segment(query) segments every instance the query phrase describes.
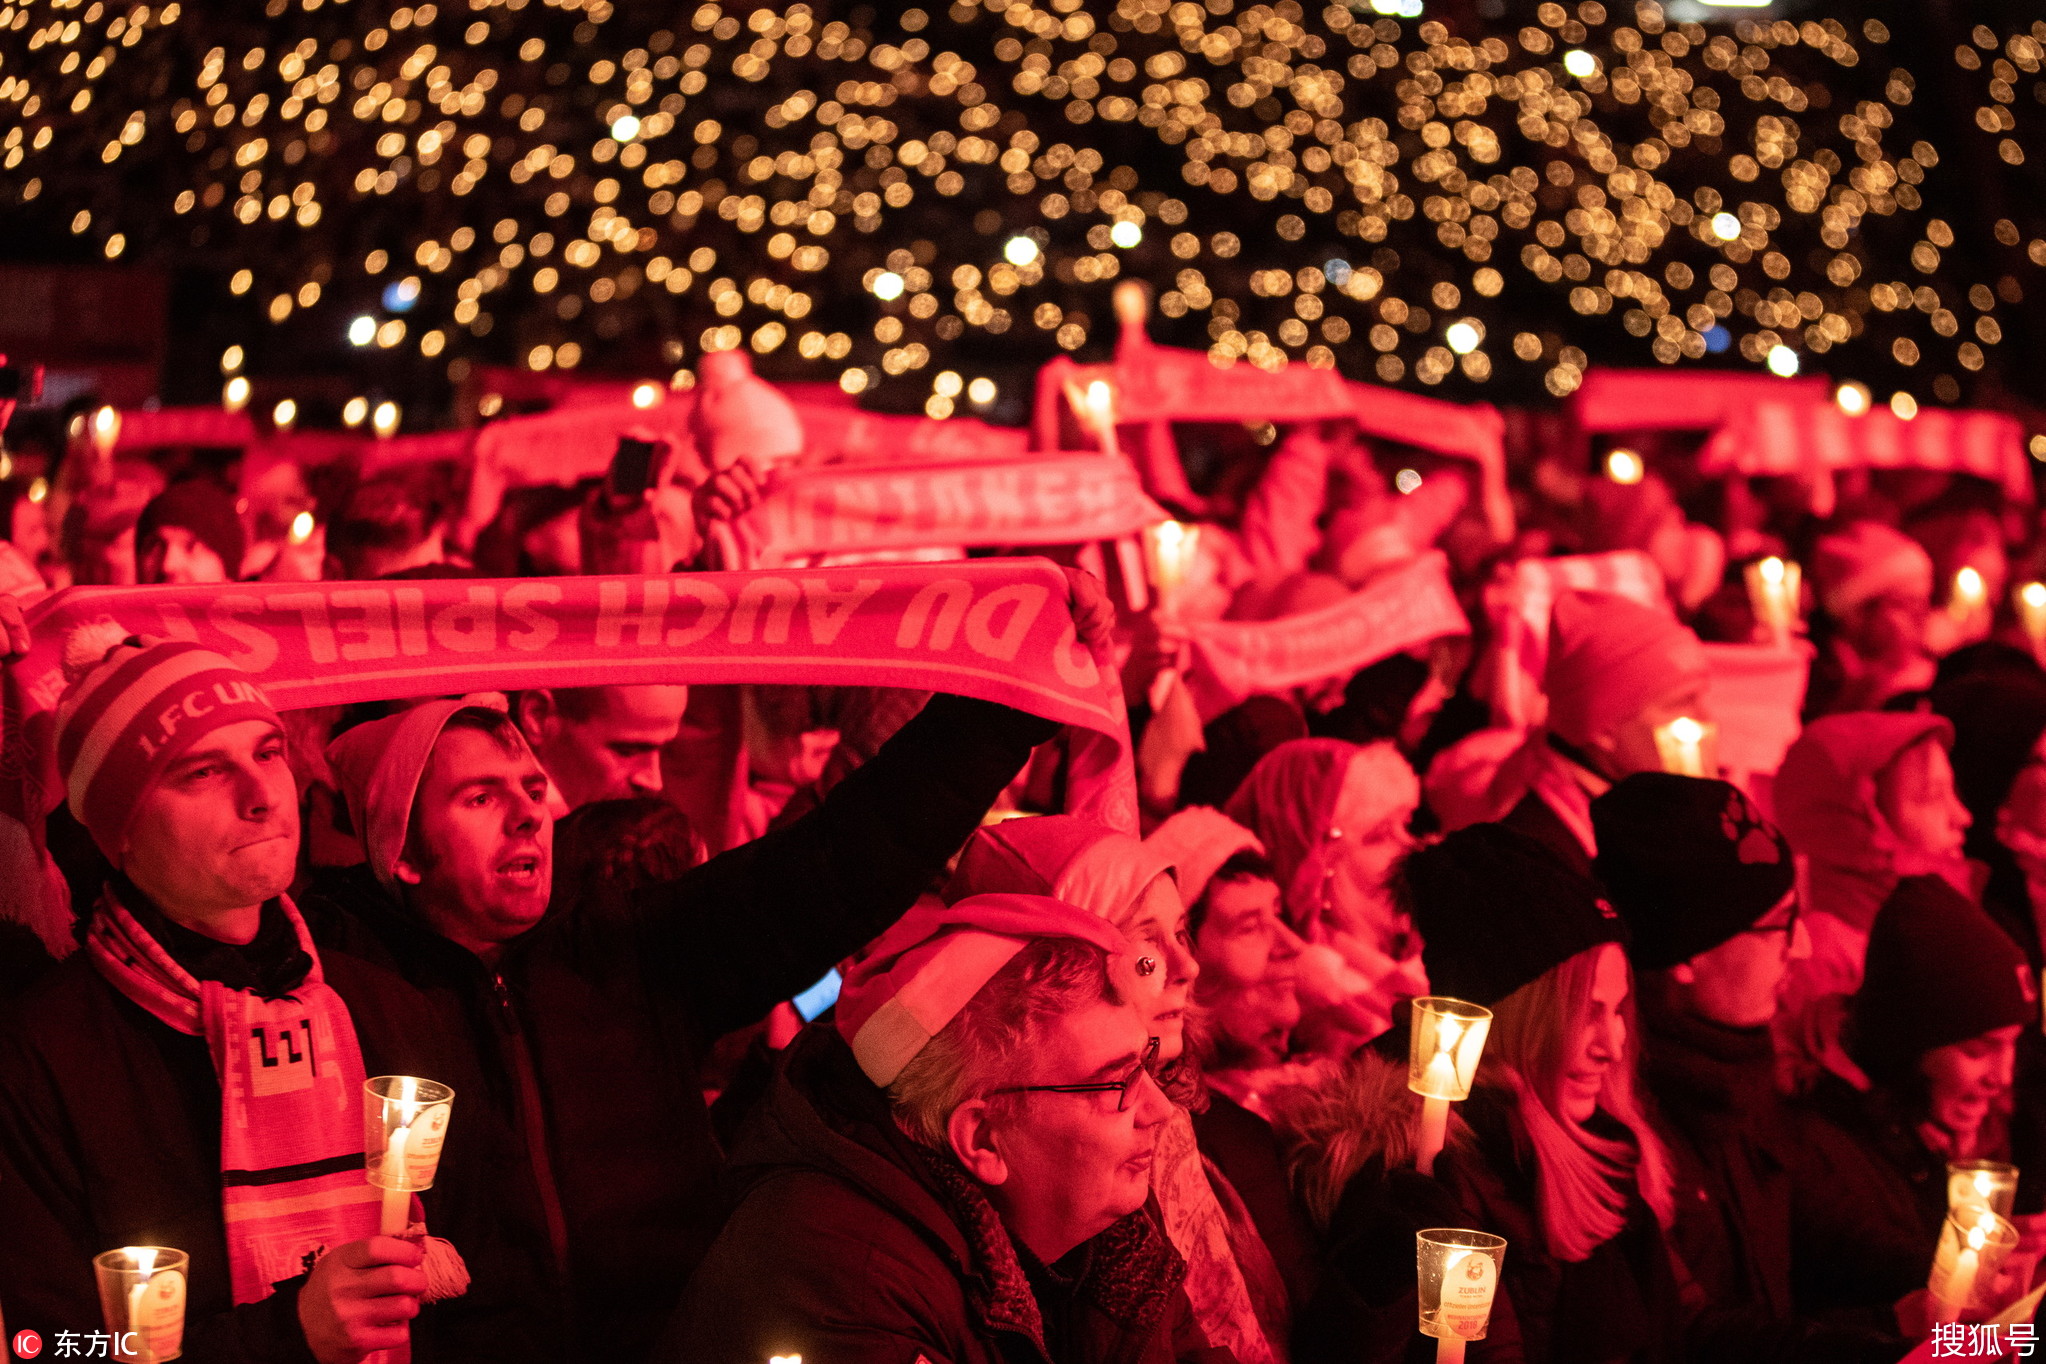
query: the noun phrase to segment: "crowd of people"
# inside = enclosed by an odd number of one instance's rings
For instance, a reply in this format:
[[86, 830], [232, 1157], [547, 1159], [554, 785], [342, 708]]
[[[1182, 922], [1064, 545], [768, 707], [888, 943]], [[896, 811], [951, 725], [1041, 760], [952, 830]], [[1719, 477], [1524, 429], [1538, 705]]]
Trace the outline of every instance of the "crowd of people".
[[[2046, 669], [2007, 596], [2030, 559], [2031, 514], [1961, 475], [1848, 476], [1824, 518], [1794, 479], [1736, 499], [1667, 449], [1623, 482], [1577, 453], [1534, 460], [1515, 479], [1519, 534], [1498, 543], [1458, 463], [1377, 449], [1331, 422], [1212, 441], [1174, 514], [1200, 527], [1200, 555], [1168, 601], [1137, 605], [1064, 550], [1079, 637], [1123, 666], [1143, 824], [1117, 831], [1062, 812], [1059, 726], [944, 690], [749, 685], [552, 687], [279, 712], [250, 674], [196, 643], [85, 626], [68, 637], [52, 742], [63, 798], [43, 836], [70, 900], [63, 918], [0, 926], [0, 1305], [9, 1329], [85, 1332], [103, 1319], [92, 1257], [131, 1244], [188, 1253], [187, 1360], [551, 1360], [936, 1364], [1422, 1360], [1415, 1234], [1464, 1227], [1507, 1239], [1499, 1292], [1470, 1358], [1503, 1364], [1897, 1360], [1954, 1314], [1924, 1292], [1948, 1213], [1948, 1162], [2016, 1163], [2018, 1246], [1958, 1314], [1978, 1324], [2026, 1298], [2046, 1239], [2046, 1064], [2036, 972], [2046, 958]], [[700, 570], [793, 452], [743, 448], [790, 425], [754, 414], [700, 432], [702, 480], [522, 490], [466, 536], [456, 486], [421, 474], [284, 469], [232, 489], [204, 458], [171, 469], [77, 455], [33, 497], [11, 484], [5, 565], [16, 587]], [[1283, 619], [1342, 601], [1437, 547], [1476, 629], [1203, 716], [1184, 681], [1200, 621]], [[1802, 729], [1775, 771], [1719, 780], [1709, 751], [1672, 763], [1668, 725], [1713, 719], [1708, 645], [1764, 636], [1742, 570], [1767, 556], [1807, 566], [1810, 645]], [[1549, 608], [1535, 722], [1498, 725], [1499, 652], [1482, 599], [1514, 561], [1619, 550], [1654, 564], [1662, 598], [1561, 589]], [[391, 1236], [364, 1168], [361, 1091], [368, 1075], [426, 1076], [458, 1095], [435, 1180]], [[1408, 1086], [1412, 1000], [1427, 995], [1489, 1008], [1491, 1035], [1438, 1158], [1418, 1148], [1423, 1099]], [[16, 596], [1, 607], [17, 657], [29, 647]]]

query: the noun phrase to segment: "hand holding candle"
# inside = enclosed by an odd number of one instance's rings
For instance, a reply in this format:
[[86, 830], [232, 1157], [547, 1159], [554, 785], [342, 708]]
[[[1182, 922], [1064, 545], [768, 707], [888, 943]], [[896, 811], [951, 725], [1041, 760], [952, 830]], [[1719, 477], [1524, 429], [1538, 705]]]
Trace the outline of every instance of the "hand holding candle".
[[181, 1357], [188, 1258], [184, 1251], [163, 1247], [137, 1246], [106, 1251], [94, 1259], [103, 1315], [112, 1346], [111, 1358], [138, 1364], [157, 1364]]
[[1431, 996], [1413, 1000], [1408, 1089], [1423, 1097], [1423, 1109], [1416, 1139], [1416, 1167], [1422, 1174], [1432, 1174], [1435, 1159], [1445, 1143], [1449, 1103], [1467, 1098], [1493, 1017], [1489, 1009], [1448, 997]]
[[1467, 1342], [1485, 1338], [1493, 1301], [1496, 1296], [1506, 1243], [1505, 1239], [1485, 1232], [1464, 1229], [1440, 1228], [1417, 1232], [1417, 1276], [1421, 1334], [1437, 1339], [1437, 1364], [1452, 1364], [1463, 1359]]

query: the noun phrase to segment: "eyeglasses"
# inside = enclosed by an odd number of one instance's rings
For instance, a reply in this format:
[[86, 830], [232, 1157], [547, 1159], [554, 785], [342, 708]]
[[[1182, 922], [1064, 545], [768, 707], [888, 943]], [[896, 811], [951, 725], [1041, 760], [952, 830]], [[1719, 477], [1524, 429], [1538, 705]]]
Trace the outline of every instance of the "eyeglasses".
[[1069, 1094], [1118, 1093], [1117, 1112], [1127, 1112], [1132, 1103], [1135, 1091], [1143, 1079], [1154, 1074], [1161, 1040], [1153, 1036], [1149, 1041], [1136, 1066], [1126, 1075], [1116, 1080], [1096, 1083], [1018, 1086], [992, 1090], [990, 1095], [1039, 1092]]

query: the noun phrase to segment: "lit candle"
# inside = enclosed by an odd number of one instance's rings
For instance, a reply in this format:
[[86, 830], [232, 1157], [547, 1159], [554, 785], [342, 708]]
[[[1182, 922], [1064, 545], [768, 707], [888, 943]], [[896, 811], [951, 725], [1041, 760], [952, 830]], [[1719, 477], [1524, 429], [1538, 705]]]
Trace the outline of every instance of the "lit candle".
[[1113, 386], [1105, 380], [1097, 379], [1088, 382], [1083, 389], [1069, 381], [1065, 386], [1067, 399], [1084, 427], [1094, 435], [1102, 451], [1111, 455], [1120, 455], [1116, 432], [1116, 421]]
[[1169, 520], [1145, 528], [1145, 540], [1150, 566], [1152, 583], [1156, 587], [1161, 608], [1166, 606], [1188, 578], [1197, 553], [1201, 532], [1200, 526]]
[[2016, 608], [2023, 630], [2036, 656], [2046, 661], [2046, 583], [2031, 580], [2017, 588], [2014, 595]]
[[128, 1292], [126, 1323], [127, 1329], [138, 1333], [137, 1359], [154, 1360], [155, 1354], [145, 1326], [147, 1297], [150, 1279], [155, 1265], [156, 1252], [154, 1247], [137, 1247], [129, 1250], [137, 1280]]
[[1965, 621], [1971, 618], [1986, 605], [1987, 597], [1986, 585], [1979, 571], [1972, 566], [1964, 566], [1955, 572], [1948, 608], [1949, 614], [1958, 620]]
[[1986, 1160], [1961, 1161], [1947, 1164], [1949, 1210], [1976, 1217], [1985, 1212], [2007, 1217], [2012, 1213], [2019, 1176], [2018, 1167], [2006, 1163]]
[[410, 1130], [409, 1124], [400, 1126], [391, 1133], [384, 1157], [384, 1174], [380, 1226], [380, 1233], [385, 1236], [402, 1236], [409, 1226], [411, 1193], [406, 1187], [405, 1159]]
[[1967, 1233], [1967, 1243], [1959, 1252], [1939, 1295], [1942, 1306], [1941, 1318], [1946, 1321], [1957, 1321], [1972, 1300], [1976, 1278], [1979, 1272], [1981, 1253], [1986, 1237], [1979, 1223]]
[[365, 1082], [365, 1149], [368, 1182], [382, 1191], [380, 1230], [382, 1235], [403, 1236], [409, 1227], [411, 1194], [431, 1188], [450, 1115], [454, 1090], [435, 1081], [406, 1076], [377, 1076]]
[[245, 376], [237, 375], [226, 381], [223, 387], [222, 402], [224, 409], [231, 413], [238, 413], [245, 409], [251, 397], [251, 383]]
[[1708, 741], [1716, 736], [1716, 725], [1687, 716], [1680, 716], [1664, 725], [1654, 728], [1653, 735], [1663, 770], [1671, 774], [1699, 777], [1715, 775], [1707, 769], [1717, 764], [1708, 764], [1705, 749]]
[[1759, 632], [1777, 647], [1788, 647], [1800, 624], [1801, 566], [1776, 556], [1769, 556], [1748, 565], [1743, 573]]
[[1435, 1160], [1445, 1144], [1450, 1103], [1467, 1098], [1492, 1017], [1488, 1009], [1446, 997], [1425, 997], [1413, 1000], [1408, 1088], [1424, 1100], [1415, 1139], [1415, 1169], [1424, 1174], [1432, 1174]]
[[92, 442], [98, 454], [103, 458], [110, 456], [118, 440], [123, 420], [118, 410], [109, 405], [100, 407], [93, 415], [90, 426]]
[[1468, 1341], [1485, 1339], [1507, 1241], [1492, 1234], [1464, 1229], [1439, 1228], [1417, 1232], [1418, 1301], [1421, 1333], [1437, 1340], [1437, 1362], [1463, 1360]]
[[182, 1349], [188, 1258], [184, 1252], [167, 1247], [132, 1246], [106, 1251], [93, 1260], [111, 1358], [133, 1364], [150, 1364], [179, 1357]]
[[1993, 1281], [2020, 1240], [2014, 1224], [1982, 1208], [1951, 1211], [1944, 1223], [1927, 1288], [1936, 1321], [1955, 1322], [1972, 1308], [1979, 1283]]

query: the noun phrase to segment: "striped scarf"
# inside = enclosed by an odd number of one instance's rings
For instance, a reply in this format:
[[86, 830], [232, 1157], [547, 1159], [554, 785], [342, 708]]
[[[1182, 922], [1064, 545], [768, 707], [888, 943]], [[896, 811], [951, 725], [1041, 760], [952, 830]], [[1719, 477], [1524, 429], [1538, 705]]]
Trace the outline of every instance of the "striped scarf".
[[378, 1230], [379, 1191], [366, 1182], [362, 1112], [365, 1072], [348, 1007], [325, 982], [312, 937], [288, 896], [278, 900], [313, 965], [291, 995], [273, 999], [190, 976], [109, 892], [103, 892], [85, 943], [96, 968], [122, 994], [168, 1026], [206, 1039], [221, 1089], [221, 1170], [224, 1218], [236, 1305], [267, 1299], [276, 1284], [299, 1276], [326, 1250], [373, 1235]]

